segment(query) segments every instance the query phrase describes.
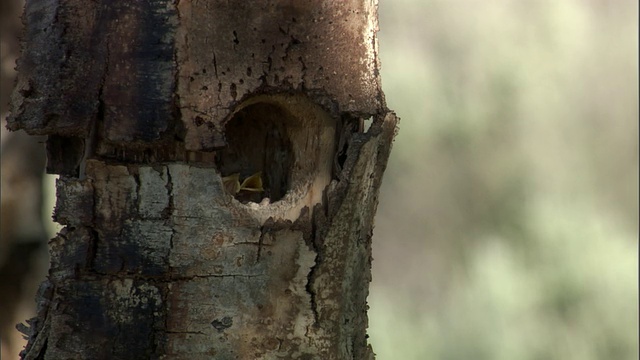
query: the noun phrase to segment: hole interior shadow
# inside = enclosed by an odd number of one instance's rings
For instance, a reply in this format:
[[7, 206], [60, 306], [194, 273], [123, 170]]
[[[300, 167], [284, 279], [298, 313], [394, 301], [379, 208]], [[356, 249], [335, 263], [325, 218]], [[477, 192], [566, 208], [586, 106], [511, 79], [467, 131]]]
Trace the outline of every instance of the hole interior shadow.
[[294, 153], [289, 135], [288, 127], [296, 126], [296, 118], [282, 107], [278, 105], [266, 102], [260, 102], [246, 106], [235, 113], [225, 126], [225, 134], [228, 146], [218, 152], [216, 162], [223, 177], [228, 177], [238, 174], [238, 182], [241, 183], [246, 179], [258, 174], [262, 182], [262, 191], [240, 189], [234, 196], [240, 201], [244, 203], [251, 201], [258, 203], [264, 198], [269, 198], [270, 202], [278, 201], [286, 194], [290, 187], [290, 180], [291, 168], [295, 161]]

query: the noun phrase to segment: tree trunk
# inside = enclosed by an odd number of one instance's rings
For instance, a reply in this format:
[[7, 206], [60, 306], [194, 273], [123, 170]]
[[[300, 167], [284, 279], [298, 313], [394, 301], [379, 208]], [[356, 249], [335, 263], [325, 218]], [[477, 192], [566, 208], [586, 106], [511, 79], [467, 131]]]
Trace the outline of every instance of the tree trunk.
[[[50, 243], [52, 261], [48, 280], [38, 295], [39, 314], [25, 331], [31, 339], [22, 356], [27, 359], [260, 359], [283, 358], [320, 359], [365, 359], [374, 357], [366, 338], [368, 285], [370, 281], [371, 237], [379, 187], [396, 127], [397, 117], [386, 108], [378, 77], [376, 2], [369, 0], [294, 2], [290, 1], [102, 1], [62, 0], [56, 2], [28, 1], [25, 8], [26, 33], [9, 127], [47, 136], [48, 171], [59, 174], [55, 219], [66, 227]], [[366, 132], [364, 121], [372, 121]]]

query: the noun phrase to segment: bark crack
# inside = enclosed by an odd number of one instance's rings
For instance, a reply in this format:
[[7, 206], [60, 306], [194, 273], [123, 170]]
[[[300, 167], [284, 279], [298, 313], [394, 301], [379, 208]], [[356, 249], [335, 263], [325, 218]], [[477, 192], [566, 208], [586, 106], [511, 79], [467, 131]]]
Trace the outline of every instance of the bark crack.
[[316, 263], [310, 270], [307, 276], [307, 282], [305, 286], [306, 291], [310, 296], [310, 301], [311, 309], [313, 316], [313, 325], [318, 327], [319, 323], [319, 315], [317, 302], [316, 297], [316, 293], [313, 288], [313, 284], [316, 270], [318, 266], [318, 261], [319, 257], [317, 253], [316, 258]]
[[261, 226], [260, 230], [260, 234], [258, 242], [258, 246], [256, 259], [256, 263], [258, 263], [259, 262], [261, 257], [261, 253], [263, 245], [264, 235], [265, 237], [266, 231], [265, 226]]
[[307, 67], [304, 61], [302, 56], [299, 56], [298, 59], [302, 67], [301, 70], [302, 74], [301, 75], [301, 79], [304, 87], [306, 75], [307, 71]]
[[167, 180], [165, 186], [167, 193], [168, 200], [167, 202], [167, 206], [162, 210], [161, 215], [162, 218], [168, 220], [170, 219], [173, 211], [174, 205], [173, 186], [173, 182], [171, 173], [169, 167], [165, 166], [167, 176]]
[[171, 230], [171, 234], [169, 240], [169, 245], [166, 256], [167, 268], [170, 269], [171, 267], [170, 263], [171, 253], [174, 248], [174, 239], [177, 234], [177, 229], [173, 226], [171, 219], [174, 207], [173, 181], [170, 169], [167, 165], [165, 168], [167, 176], [167, 180], [165, 186], [167, 193], [168, 198], [167, 202], [167, 206], [162, 210], [161, 216], [165, 221]]
[[140, 193], [141, 187], [141, 181], [138, 169], [133, 169], [129, 168], [128, 171], [132, 176], [136, 185], [135, 192], [136, 196], [136, 200], [135, 198], [137, 212], [139, 215], [140, 211], [141, 199], [142, 199], [141, 192]]
[[166, 282], [172, 282], [178, 280], [189, 280], [198, 279], [221, 278], [255, 278], [264, 277], [268, 275], [261, 273], [255, 274], [215, 274], [201, 275], [179, 276], [174, 276]]
[[88, 246], [86, 255], [85, 266], [86, 270], [92, 271], [94, 268], [94, 262], [96, 257], [98, 244], [99, 234], [95, 229], [89, 227], [90, 233], [90, 242]]
[[219, 78], [218, 74], [217, 59], [216, 54], [214, 50], [212, 50], [213, 55], [213, 59], [214, 73], [216, 78]]
[[[318, 229], [318, 212], [326, 210], [326, 205], [317, 204], [314, 208], [314, 213], [310, 222], [311, 226], [309, 246], [316, 255], [314, 260], [314, 264], [310, 269], [307, 275], [307, 280], [305, 288], [310, 297], [310, 305], [314, 320], [313, 325], [318, 327], [319, 323], [319, 314], [317, 300], [317, 295], [314, 286], [315, 279], [317, 275], [316, 273], [322, 260], [320, 249], [320, 245], [317, 243]], [[326, 201], [322, 202], [326, 204]]]
[[207, 335], [203, 332], [199, 331], [170, 331], [168, 330], [164, 332], [168, 334], [188, 334], [203, 335]]

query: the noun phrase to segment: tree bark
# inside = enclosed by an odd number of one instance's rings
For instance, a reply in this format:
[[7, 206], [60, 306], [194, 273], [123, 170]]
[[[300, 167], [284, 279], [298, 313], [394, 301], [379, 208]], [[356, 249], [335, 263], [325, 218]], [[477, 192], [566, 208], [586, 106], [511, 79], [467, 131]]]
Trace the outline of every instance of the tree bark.
[[203, 1], [100, 1], [62, 0], [55, 2], [27, 1], [25, 9], [26, 34], [9, 127], [47, 136], [48, 171], [59, 174], [55, 219], [66, 227], [49, 243], [52, 261], [48, 279], [38, 295], [39, 315], [30, 321], [24, 359], [260, 359], [283, 358], [316, 359], [368, 359], [374, 356], [366, 337], [368, 285], [371, 277], [371, 238], [379, 188], [398, 120], [386, 107], [378, 73], [376, 1], [368, 0], [295, 2], [279, 0], [253, 2]]

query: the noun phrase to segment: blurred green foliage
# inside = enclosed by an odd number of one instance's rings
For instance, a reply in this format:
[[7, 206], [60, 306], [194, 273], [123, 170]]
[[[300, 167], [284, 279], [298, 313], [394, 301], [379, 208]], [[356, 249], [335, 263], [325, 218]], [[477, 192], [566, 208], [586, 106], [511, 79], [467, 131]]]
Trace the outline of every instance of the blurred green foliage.
[[371, 341], [379, 359], [638, 359], [638, 1], [607, 0], [381, 0], [379, 36], [383, 86], [388, 104], [402, 119], [382, 191], [374, 238], [374, 278], [369, 299]]

